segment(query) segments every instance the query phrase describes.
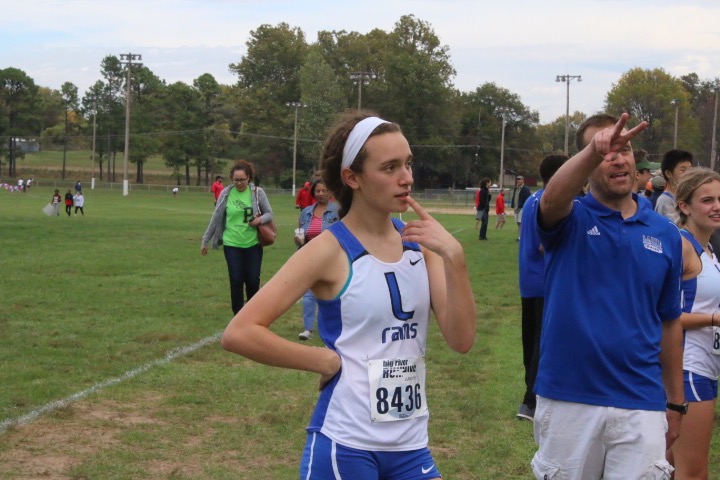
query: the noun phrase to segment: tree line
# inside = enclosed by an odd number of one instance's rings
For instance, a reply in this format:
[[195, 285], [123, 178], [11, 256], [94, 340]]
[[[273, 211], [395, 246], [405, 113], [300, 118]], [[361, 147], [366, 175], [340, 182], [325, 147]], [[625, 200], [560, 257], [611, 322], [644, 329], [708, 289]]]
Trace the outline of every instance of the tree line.
[[[101, 178], [114, 181], [115, 159], [124, 152], [126, 84], [130, 67], [131, 142], [129, 159], [135, 170], [135, 182], [143, 184], [143, 167], [149, 157], [159, 155], [184, 184], [209, 185], [214, 174], [223, 171], [229, 159], [245, 158], [257, 164], [264, 183], [289, 188], [292, 179], [293, 135], [297, 127], [297, 170], [300, 183], [314, 172], [325, 132], [340, 111], [362, 107], [400, 124], [414, 150], [416, 183], [420, 189], [475, 186], [482, 177], [499, 178], [500, 146], [504, 120], [504, 166], [511, 171], [533, 176], [543, 155], [564, 151], [565, 115], [540, 126], [538, 112], [526, 106], [518, 95], [490, 81], [469, 92], [459, 91], [452, 83], [455, 73], [447, 46], [443, 45], [429, 23], [409, 15], [401, 17], [391, 31], [375, 29], [366, 34], [344, 31], [320, 31], [315, 42], [308, 42], [303, 31], [286, 23], [263, 25], [250, 32], [246, 54], [228, 67], [238, 77], [235, 85], [221, 85], [207, 72], [188, 85], [182, 82], [168, 84], [144, 65], [130, 66], [115, 56], [106, 56], [100, 63], [100, 78], [81, 97], [76, 86], [68, 80], [57, 90], [37, 86], [24, 71], [11, 67], [0, 69], [0, 175], [15, 176], [17, 163], [24, 158], [16, 139], [37, 137], [45, 149], [63, 149], [62, 179], [66, 177], [65, 154], [68, 149], [89, 149], [92, 137], [96, 139], [95, 151]], [[633, 146], [646, 150], [653, 162], [674, 145], [677, 114], [678, 147], [693, 151], [701, 163], [709, 165], [718, 80], [701, 79], [694, 73], [677, 78], [658, 68], [651, 70], [636, 68], [624, 73], [605, 96], [605, 112], [630, 112], [634, 121], [647, 120], [651, 125]], [[571, 138], [578, 125], [592, 112], [575, 112], [569, 117]]]

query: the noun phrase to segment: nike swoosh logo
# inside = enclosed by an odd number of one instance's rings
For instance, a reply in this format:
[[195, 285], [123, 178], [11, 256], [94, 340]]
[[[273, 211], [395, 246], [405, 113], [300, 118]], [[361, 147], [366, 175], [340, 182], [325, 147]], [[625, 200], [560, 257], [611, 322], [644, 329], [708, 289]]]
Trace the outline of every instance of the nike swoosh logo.
[[423, 259], [421, 258], [420, 258], [415, 261], [410, 260], [411, 267], [412, 266], [413, 266], [420, 262]]
[[430, 472], [434, 467], [434, 464], [431, 465], [431, 466], [426, 469], [426, 468], [421, 467], [422, 474], [426, 474]]

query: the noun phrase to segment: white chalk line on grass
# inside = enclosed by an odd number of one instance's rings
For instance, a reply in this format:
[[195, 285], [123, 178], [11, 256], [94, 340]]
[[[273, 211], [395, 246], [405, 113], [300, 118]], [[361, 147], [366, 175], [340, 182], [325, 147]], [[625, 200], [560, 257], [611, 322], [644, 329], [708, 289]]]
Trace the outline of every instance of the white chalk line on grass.
[[159, 359], [152, 361], [132, 370], [128, 371], [117, 377], [101, 382], [97, 383], [90, 387], [67, 397], [47, 404], [28, 413], [20, 417], [7, 419], [0, 423], [0, 434], [4, 433], [7, 429], [13, 426], [23, 425], [33, 421], [42, 415], [52, 412], [65, 407], [75, 402], [83, 399], [101, 390], [137, 376], [154, 367], [162, 366], [171, 362], [175, 359], [189, 354], [211, 343], [219, 340], [222, 336], [222, 332], [218, 332], [191, 345], [174, 349], [169, 351], [164, 358]]

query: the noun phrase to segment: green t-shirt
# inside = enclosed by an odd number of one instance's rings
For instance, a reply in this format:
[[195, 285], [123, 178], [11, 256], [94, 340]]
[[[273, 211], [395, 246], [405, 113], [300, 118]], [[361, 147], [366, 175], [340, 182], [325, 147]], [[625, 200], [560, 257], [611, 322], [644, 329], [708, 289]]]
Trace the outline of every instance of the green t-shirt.
[[245, 191], [239, 192], [236, 188], [232, 188], [227, 198], [226, 209], [226, 218], [225, 229], [223, 233], [223, 244], [234, 247], [247, 248], [254, 246], [258, 243], [257, 229], [247, 223], [253, 220], [252, 207], [252, 195], [251, 188], [248, 187]]

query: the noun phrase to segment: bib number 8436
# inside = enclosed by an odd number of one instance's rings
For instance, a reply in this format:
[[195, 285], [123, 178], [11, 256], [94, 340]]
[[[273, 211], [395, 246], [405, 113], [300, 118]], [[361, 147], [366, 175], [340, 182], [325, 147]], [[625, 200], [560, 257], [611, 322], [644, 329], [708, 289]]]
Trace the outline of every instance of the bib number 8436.
[[391, 408], [396, 409], [398, 414], [404, 412], [411, 412], [422, 407], [422, 397], [420, 383], [413, 384], [415, 385], [397, 386], [391, 393], [387, 388], [381, 387], [376, 390], [376, 397], [377, 401], [376, 406], [377, 412], [381, 414], [385, 414], [389, 412]]

